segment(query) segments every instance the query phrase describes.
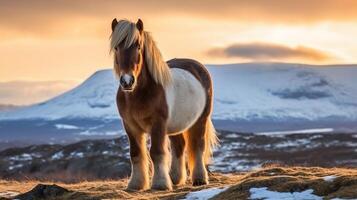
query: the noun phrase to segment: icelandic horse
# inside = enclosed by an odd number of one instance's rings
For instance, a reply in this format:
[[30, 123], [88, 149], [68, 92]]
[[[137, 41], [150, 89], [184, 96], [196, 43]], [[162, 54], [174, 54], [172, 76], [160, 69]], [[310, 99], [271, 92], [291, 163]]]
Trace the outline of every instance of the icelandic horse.
[[[112, 32], [110, 39], [110, 45], [111, 51], [114, 55], [114, 70], [119, 80], [120, 86], [117, 93], [116, 102], [130, 145], [131, 175], [128, 185], [128, 190], [144, 190], [150, 188], [156, 190], [172, 190], [172, 184], [177, 185], [185, 184], [187, 176], [185, 157], [185, 150], [187, 150], [188, 165], [193, 186], [208, 184], [208, 175], [206, 167], [212, 155], [212, 149], [218, 141], [211, 119], [213, 94], [212, 82], [208, 71], [201, 63], [190, 59], [175, 59], [165, 62], [150, 33], [144, 30], [143, 22], [139, 19], [136, 23], [126, 20], [120, 20], [114, 19], [111, 26]], [[151, 137], [150, 156], [147, 150], [147, 134]], [[151, 186], [149, 172], [152, 161], [153, 165], [153, 175]], [[171, 157], [169, 152], [171, 148]]]

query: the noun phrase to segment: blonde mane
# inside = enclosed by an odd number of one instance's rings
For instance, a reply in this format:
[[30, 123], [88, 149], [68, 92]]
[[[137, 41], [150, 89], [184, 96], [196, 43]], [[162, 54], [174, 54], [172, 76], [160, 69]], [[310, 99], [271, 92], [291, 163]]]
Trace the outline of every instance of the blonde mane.
[[[120, 20], [111, 35], [110, 50], [112, 53], [119, 44], [124, 44], [123, 48], [128, 48], [140, 39], [141, 35], [143, 38], [144, 54], [146, 65], [150, 74], [156, 83], [166, 87], [170, 83], [172, 78], [170, 69], [167, 64], [164, 60], [159, 49], [157, 47], [154, 41], [149, 32], [144, 31], [142, 36], [137, 28], [136, 29], [136, 24], [127, 20]], [[119, 66], [116, 64], [114, 64], [114, 68], [117, 76], [119, 71]]]

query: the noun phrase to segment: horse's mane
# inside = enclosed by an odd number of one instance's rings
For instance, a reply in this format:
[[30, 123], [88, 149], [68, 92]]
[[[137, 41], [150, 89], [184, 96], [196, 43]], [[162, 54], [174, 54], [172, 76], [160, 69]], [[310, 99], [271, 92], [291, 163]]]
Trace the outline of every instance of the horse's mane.
[[[143, 33], [144, 52], [145, 62], [149, 72], [156, 83], [164, 86], [168, 85], [171, 81], [171, 73], [169, 68], [167, 64], [164, 60], [159, 49], [157, 47], [152, 37], [149, 32], [145, 31]], [[122, 43], [124, 48], [128, 48], [140, 39], [140, 31], [136, 28], [136, 24], [127, 20], [120, 20], [111, 35], [110, 52], [114, 51], [115, 47]], [[119, 71], [118, 66], [114, 63], [114, 68], [117, 76]]]

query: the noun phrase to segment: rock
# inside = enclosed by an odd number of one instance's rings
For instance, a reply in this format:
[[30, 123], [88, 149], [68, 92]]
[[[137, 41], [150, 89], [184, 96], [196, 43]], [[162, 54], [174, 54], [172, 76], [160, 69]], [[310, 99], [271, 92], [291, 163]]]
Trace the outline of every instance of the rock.
[[15, 199], [25, 200], [44, 199], [57, 199], [65, 194], [70, 193], [72, 192], [68, 190], [55, 184], [51, 185], [38, 184], [37, 186], [36, 186], [31, 190], [25, 193], [19, 195], [14, 198]]

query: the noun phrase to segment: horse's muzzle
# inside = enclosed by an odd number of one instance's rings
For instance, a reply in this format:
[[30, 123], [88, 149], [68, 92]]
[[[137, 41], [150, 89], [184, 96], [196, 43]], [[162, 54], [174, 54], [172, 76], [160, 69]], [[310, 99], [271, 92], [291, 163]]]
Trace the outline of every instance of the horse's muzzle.
[[120, 76], [120, 84], [123, 90], [126, 91], [131, 91], [133, 90], [133, 86], [135, 82], [135, 77], [133, 75], [123, 74], [124, 75]]

